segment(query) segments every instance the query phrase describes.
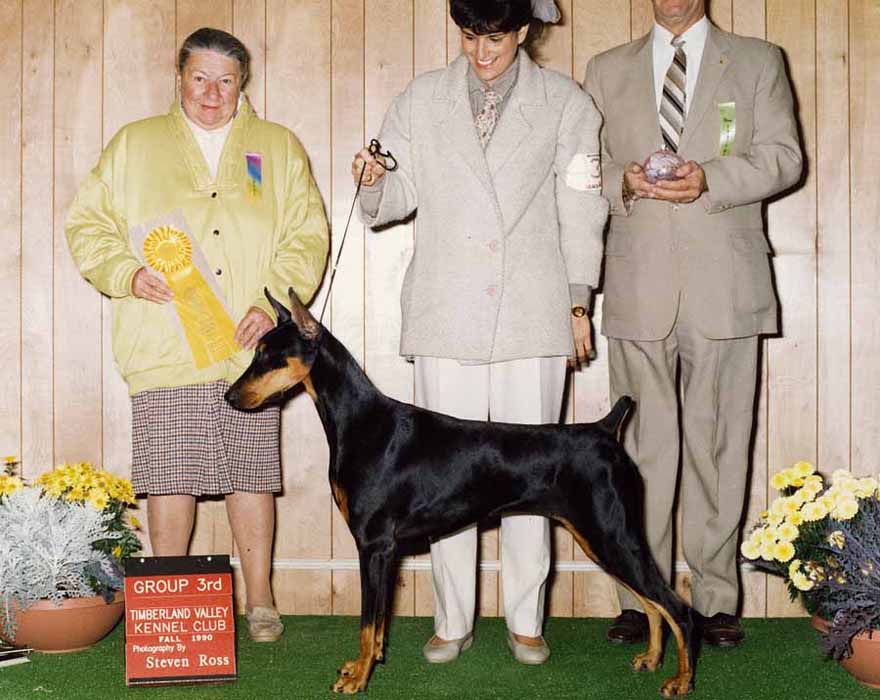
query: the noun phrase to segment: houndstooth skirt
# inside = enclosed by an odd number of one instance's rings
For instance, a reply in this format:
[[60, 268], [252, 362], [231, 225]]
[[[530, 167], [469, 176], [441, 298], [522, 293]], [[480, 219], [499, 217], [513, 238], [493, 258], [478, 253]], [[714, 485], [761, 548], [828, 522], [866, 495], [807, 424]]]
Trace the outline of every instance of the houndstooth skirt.
[[229, 386], [228, 382], [218, 381], [208, 384], [156, 389], [139, 392], [132, 397], [132, 439], [133, 449], [132, 482], [136, 494], [165, 495], [218, 495], [239, 491], [263, 493], [281, 491], [279, 444], [280, 410], [276, 405], [254, 413], [235, 410], [223, 397]]

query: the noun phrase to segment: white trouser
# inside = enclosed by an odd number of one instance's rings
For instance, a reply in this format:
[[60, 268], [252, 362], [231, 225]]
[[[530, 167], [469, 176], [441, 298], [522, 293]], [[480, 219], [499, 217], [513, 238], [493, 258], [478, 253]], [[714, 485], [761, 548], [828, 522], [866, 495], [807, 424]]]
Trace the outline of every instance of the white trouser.
[[[556, 423], [559, 419], [565, 383], [566, 358], [562, 357], [534, 358], [478, 365], [465, 365], [453, 360], [418, 356], [415, 360], [415, 403], [419, 406], [460, 418], [527, 424]], [[505, 616], [508, 627], [513, 633], [526, 636], [539, 636], [542, 632], [546, 580], [550, 565], [550, 522], [541, 516], [513, 515], [501, 519], [501, 573]], [[475, 525], [432, 543], [431, 548], [434, 597], [435, 632], [443, 640], [461, 639], [472, 631], [475, 613], [477, 562], [477, 529]]]

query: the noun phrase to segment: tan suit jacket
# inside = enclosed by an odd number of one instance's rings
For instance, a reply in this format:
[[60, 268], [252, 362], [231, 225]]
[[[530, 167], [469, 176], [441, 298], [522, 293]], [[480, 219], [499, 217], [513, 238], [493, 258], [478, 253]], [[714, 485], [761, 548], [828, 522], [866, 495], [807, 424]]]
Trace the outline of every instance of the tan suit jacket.
[[[694, 160], [705, 169], [709, 190], [694, 203], [678, 206], [654, 200], [638, 200], [628, 212], [621, 197], [623, 170], [628, 162], [640, 162], [662, 145], [655, 98], [652, 34], [593, 57], [587, 68], [584, 86], [605, 118], [602, 139], [603, 193], [611, 204], [611, 226], [605, 252], [603, 334], [626, 340], [660, 340], [668, 335], [675, 320], [680, 291], [700, 302], [695, 321], [701, 334], [714, 339], [742, 337], [777, 331], [777, 311], [762, 220], [762, 201], [794, 185], [801, 176], [802, 159], [791, 91], [780, 48], [761, 40], [737, 36], [711, 26], [679, 150], [685, 160]], [[735, 103], [736, 131], [729, 155], [721, 156], [721, 117], [719, 104]]]

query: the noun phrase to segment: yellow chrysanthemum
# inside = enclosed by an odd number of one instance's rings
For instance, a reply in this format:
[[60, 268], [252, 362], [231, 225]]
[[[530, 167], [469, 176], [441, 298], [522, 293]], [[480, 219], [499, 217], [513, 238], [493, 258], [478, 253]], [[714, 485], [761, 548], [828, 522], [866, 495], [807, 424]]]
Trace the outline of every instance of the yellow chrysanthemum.
[[786, 471], [774, 473], [769, 482], [772, 488], [778, 491], [785, 489], [789, 484], [788, 476]]
[[876, 479], [872, 477], [866, 477], [858, 480], [855, 492], [856, 496], [860, 498], [865, 498], [870, 496], [878, 489], [878, 483]]
[[849, 520], [853, 518], [858, 511], [858, 501], [854, 498], [847, 500], [842, 500], [837, 504], [832, 512], [832, 517], [838, 520]]
[[774, 555], [774, 559], [783, 563], [790, 561], [796, 552], [791, 542], [787, 541], [783, 541], [775, 545], [773, 553]]
[[790, 515], [786, 517], [786, 522], [796, 527], [798, 527], [803, 524], [804, 520], [802, 513], [798, 512]]
[[827, 540], [829, 544], [837, 548], [842, 550], [845, 545], [845, 536], [843, 532], [839, 530], [836, 530], [828, 535]]
[[93, 490], [90, 494], [88, 498], [89, 503], [98, 511], [102, 511], [109, 505], [109, 497], [105, 491], [99, 490]]
[[768, 561], [773, 561], [775, 552], [776, 542], [770, 543], [762, 543], [760, 550], [760, 556], [763, 560]]
[[121, 558], [122, 554], [122, 548], [119, 544], [113, 548], [112, 553], [114, 557], [118, 559]]
[[788, 522], [785, 522], [777, 528], [778, 539], [782, 542], [793, 542], [798, 536], [799, 532], [799, 528]]
[[747, 540], [742, 543], [740, 550], [743, 556], [751, 560], [757, 559], [761, 553], [761, 546], [751, 540]]
[[780, 526], [784, 521], [784, 515], [771, 515], [767, 520], [769, 526], [774, 528]]
[[4, 462], [6, 466], [13, 466], [18, 463], [18, 458], [14, 455], [8, 455], [4, 457]]
[[129, 518], [131, 526], [131, 527], [135, 529], [136, 530], [140, 530], [141, 528], [141, 524], [139, 520], [134, 516], [133, 515]]
[[805, 522], [814, 522], [822, 519], [828, 514], [828, 510], [821, 501], [813, 501], [815, 502], [805, 504], [801, 513]]
[[792, 469], [797, 476], [804, 479], [814, 474], [816, 470], [815, 466], [809, 462], [803, 461], [799, 461], [793, 465]]
[[803, 479], [799, 477], [797, 477], [791, 480], [791, 486], [798, 488], [802, 487], [805, 483]]
[[793, 584], [799, 591], [809, 591], [814, 588], [815, 584], [806, 577], [806, 575], [800, 572], [797, 572], [789, 578]]
[[0, 496], [8, 496], [14, 493], [23, 487], [23, 482], [19, 477], [13, 476], [9, 476], [5, 474], [0, 474]]
[[789, 578], [790, 578], [797, 572], [799, 571], [801, 564], [801, 559], [793, 559], [789, 564], [789, 570], [788, 568]]
[[775, 544], [778, 540], [776, 529], [777, 528], [769, 527], [762, 530], [760, 542], [763, 544]]
[[774, 500], [771, 504], [769, 509], [771, 515], [785, 515], [783, 508], [786, 500], [783, 496]]
[[792, 498], [787, 498], [783, 504], [783, 513], [787, 516], [799, 512], [801, 508], [801, 503], [796, 500]]

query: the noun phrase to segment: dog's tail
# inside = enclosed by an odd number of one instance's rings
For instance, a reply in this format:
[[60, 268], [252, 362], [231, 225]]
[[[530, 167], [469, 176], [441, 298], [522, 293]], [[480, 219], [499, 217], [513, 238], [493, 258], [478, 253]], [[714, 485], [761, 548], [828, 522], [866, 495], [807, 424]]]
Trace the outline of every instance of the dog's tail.
[[598, 427], [607, 433], [613, 436], [620, 441], [625, 421], [635, 404], [632, 398], [626, 395], [620, 397], [609, 413], [597, 423]]

